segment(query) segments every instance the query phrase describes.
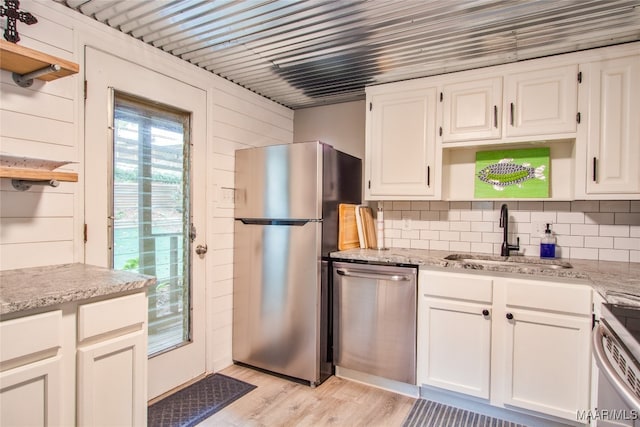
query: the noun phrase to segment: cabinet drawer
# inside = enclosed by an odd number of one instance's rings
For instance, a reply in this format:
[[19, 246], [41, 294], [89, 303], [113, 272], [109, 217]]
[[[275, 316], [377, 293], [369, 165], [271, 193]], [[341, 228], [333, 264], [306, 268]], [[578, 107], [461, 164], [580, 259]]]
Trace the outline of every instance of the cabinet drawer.
[[145, 324], [147, 317], [147, 300], [144, 292], [135, 294], [111, 299], [93, 303], [81, 305], [78, 310], [78, 340], [82, 341], [86, 339], [120, 329]]
[[444, 273], [428, 271], [420, 271], [420, 282], [419, 287], [421, 295], [441, 297], [482, 302], [492, 302], [493, 288], [493, 278], [476, 276], [469, 274]]
[[506, 282], [506, 302], [507, 306], [514, 306], [539, 309], [547, 311], [551, 311], [585, 315], [590, 315], [592, 310], [592, 291], [589, 286], [577, 284], [570, 284], [554, 282], [541, 282], [511, 279]]
[[37, 353], [42, 353], [42, 358], [54, 355], [62, 344], [62, 310], [55, 311], [4, 321], [0, 323], [0, 361], [3, 362]]

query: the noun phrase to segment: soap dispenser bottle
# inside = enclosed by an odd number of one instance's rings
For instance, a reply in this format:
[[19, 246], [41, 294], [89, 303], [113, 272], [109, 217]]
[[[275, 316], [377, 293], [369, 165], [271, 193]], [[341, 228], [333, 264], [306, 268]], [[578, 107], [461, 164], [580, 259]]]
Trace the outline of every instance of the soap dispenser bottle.
[[547, 223], [545, 233], [541, 239], [540, 250], [540, 258], [555, 258], [556, 243], [556, 239], [552, 234], [549, 223]]

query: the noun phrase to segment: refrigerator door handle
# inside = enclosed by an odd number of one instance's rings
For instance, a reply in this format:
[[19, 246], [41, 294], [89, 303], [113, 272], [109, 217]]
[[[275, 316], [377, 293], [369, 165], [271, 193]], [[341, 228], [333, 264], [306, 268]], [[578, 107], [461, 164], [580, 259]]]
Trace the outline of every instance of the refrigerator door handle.
[[364, 278], [377, 280], [400, 281], [408, 281], [412, 279], [405, 275], [397, 275], [381, 274], [365, 273], [352, 271], [344, 269], [337, 269], [336, 272], [340, 275], [349, 277]]
[[249, 225], [270, 225], [293, 226], [303, 226], [310, 222], [320, 222], [320, 220], [311, 220], [307, 219], [303, 220], [285, 220], [263, 219], [252, 219], [242, 218], [238, 219], [244, 224]]

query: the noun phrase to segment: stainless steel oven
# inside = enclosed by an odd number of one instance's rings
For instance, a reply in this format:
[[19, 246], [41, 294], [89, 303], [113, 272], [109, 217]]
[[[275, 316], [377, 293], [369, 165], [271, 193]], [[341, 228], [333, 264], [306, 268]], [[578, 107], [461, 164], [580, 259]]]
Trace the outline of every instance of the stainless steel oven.
[[597, 405], [595, 416], [598, 426], [640, 426], [640, 363], [640, 307], [636, 307], [608, 304], [603, 304], [600, 320], [594, 328], [593, 335], [594, 358], [599, 369]]

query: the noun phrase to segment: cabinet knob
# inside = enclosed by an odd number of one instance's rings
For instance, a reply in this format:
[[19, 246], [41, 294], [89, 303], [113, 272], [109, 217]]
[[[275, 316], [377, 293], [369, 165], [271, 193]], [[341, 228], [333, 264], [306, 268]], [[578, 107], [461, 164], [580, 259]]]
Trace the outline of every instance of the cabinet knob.
[[489, 315], [489, 311], [488, 309], [484, 309], [482, 312], [483, 317], [484, 316], [488, 316]]
[[508, 320], [512, 320], [514, 317], [512, 313], [508, 313], [507, 312], [506, 317]]

